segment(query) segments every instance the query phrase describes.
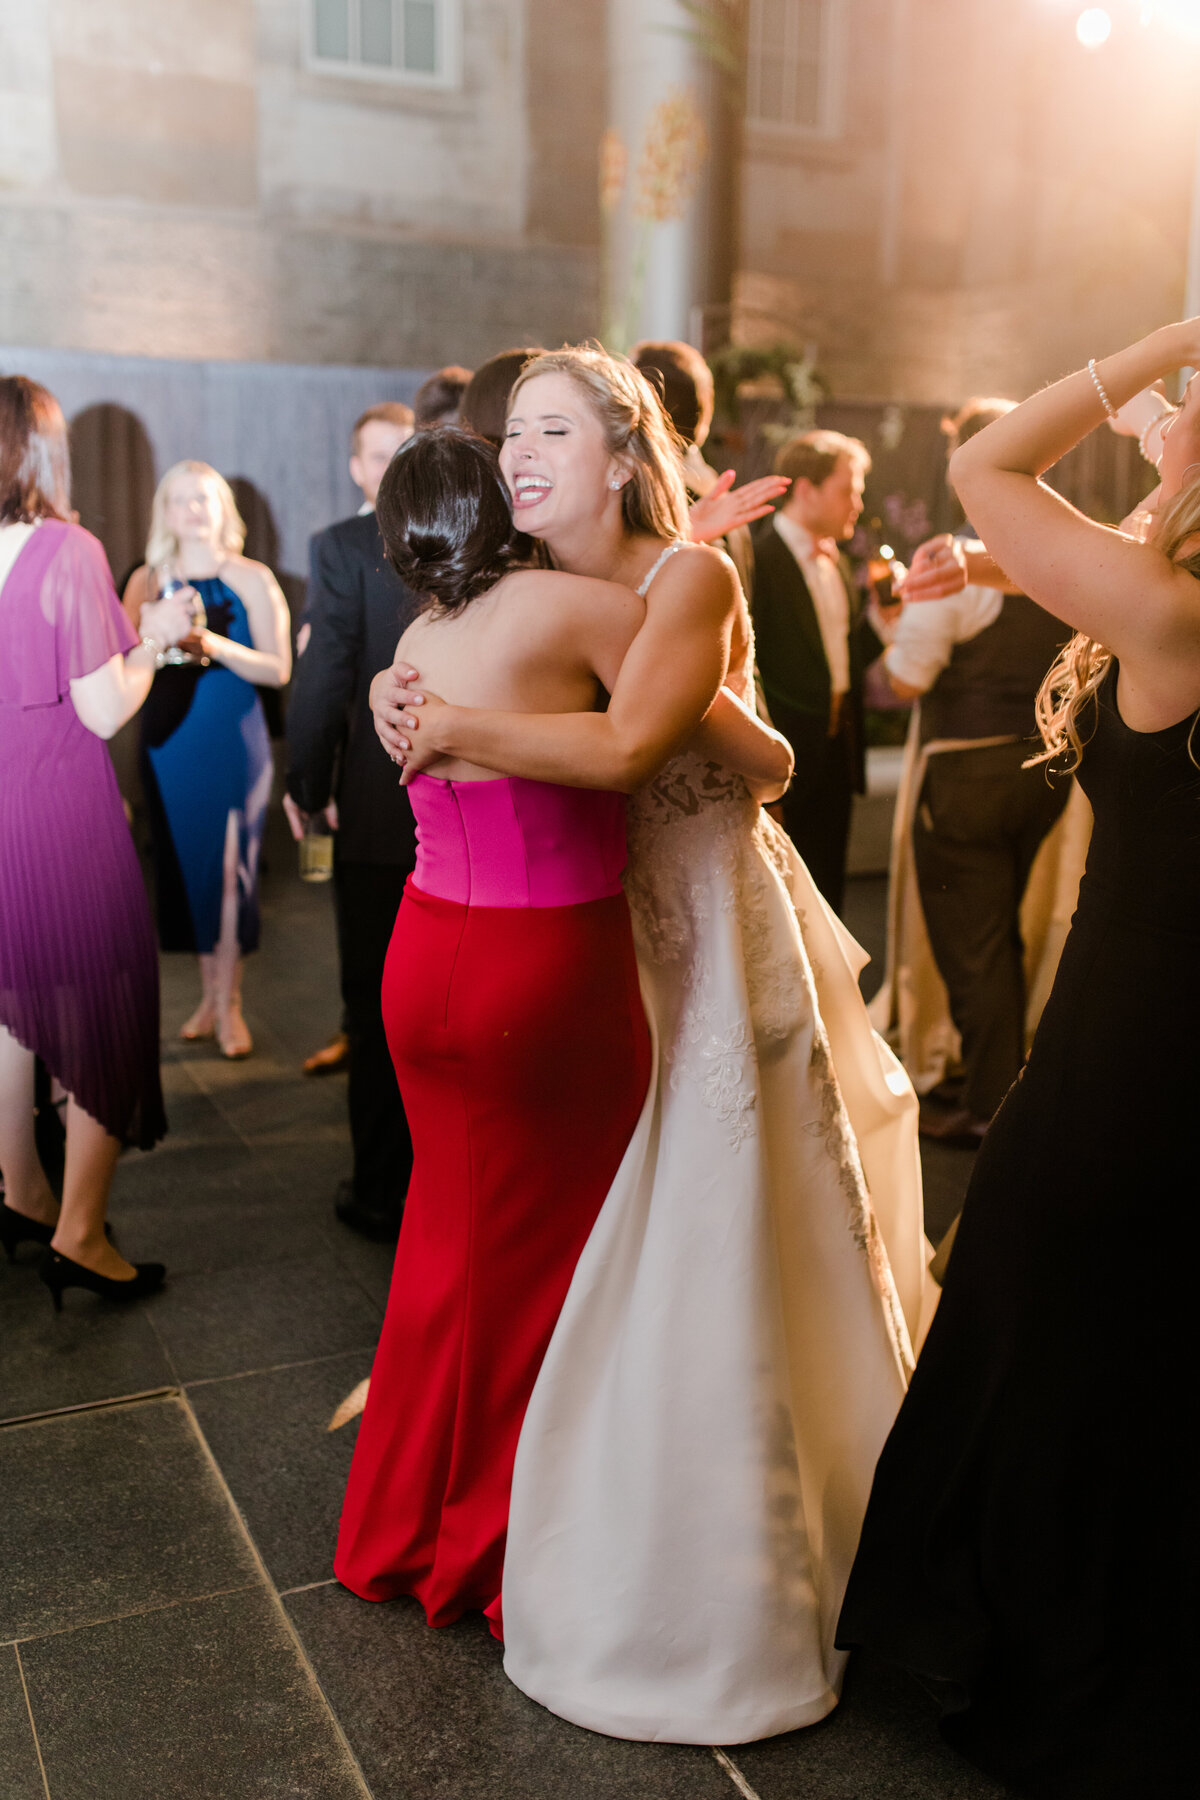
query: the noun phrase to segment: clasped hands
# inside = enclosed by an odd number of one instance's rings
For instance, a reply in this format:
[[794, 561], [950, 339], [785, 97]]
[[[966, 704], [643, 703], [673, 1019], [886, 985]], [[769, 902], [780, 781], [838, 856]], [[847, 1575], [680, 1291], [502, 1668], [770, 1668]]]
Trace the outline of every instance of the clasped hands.
[[[424, 689], [417, 691], [412, 684], [420, 680], [419, 673], [405, 662], [380, 670], [371, 683], [369, 699], [377, 734], [387, 754], [401, 769], [401, 785], [408, 785], [411, 777], [437, 758], [442, 751], [435, 739], [437, 714], [450, 711], [448, 703]], [[417, 734], [423, 724], [426, 728], [424, 735], [418, 742]]]

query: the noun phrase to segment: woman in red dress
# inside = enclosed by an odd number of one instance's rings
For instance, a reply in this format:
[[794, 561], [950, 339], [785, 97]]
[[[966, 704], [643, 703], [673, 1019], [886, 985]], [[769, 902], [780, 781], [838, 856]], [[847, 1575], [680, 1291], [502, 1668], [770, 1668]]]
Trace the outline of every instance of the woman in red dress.
[[[445, 758], [408, 786], [418, 825], [418, 861], [401, 906], [382, 985], [384, 1021], [414, 1139], [414, 1167], [384, 1326], [346, 1496], [335, 1568], [340, 1581], [367, 1600], [414, 1594], [432, 1625], [448, 1624], [469, 1608], [486, 1610], [496, 1633], [512, 1467], [525, 1408], [581, 1250], [632, 1136], [648, 1087], [652, 1057], [623, 892], [625, 795], [505, 777]], [[644, 613], [636, 595], [609, 583], [522, 566], [530, 545], [515, 530], [494, 451], [480, 440], [452, 430], [419, 434], [393, 459], [377, 498], [379, 520], [394, 567], [429, 604], [403, 640], [405, 652], [461, 703], [544, 712], [590, 710], [612, 684]], [[613, 459], [604, 479], [620, 484], [629, 474]]]

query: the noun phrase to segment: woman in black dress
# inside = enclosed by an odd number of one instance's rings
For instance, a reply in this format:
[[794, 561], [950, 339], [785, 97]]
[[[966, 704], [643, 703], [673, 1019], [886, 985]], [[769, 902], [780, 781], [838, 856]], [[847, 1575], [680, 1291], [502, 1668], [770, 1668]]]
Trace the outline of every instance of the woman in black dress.
[[1042, 689], [1039, 720], [1058, 767], [1076, 762], [1096, 826], [1071, 935], [1023, 1077], [1011, 1089], [979, 1153], [938, 1312], [905, 1403], [882, 1456], [838, 1633], [842, 1647], [864, 1646], [909, 1669], [938, 1693], [948, 1741], [1018, 1792], [1064, 1800], [1171, 1800], [1197, 1792], [1192, 1727], [1200, 1669], [1200, 1557], [1197, 1546], [1195, 1263], [1200, 1046], [1200, 378], [1194, 379], [1164, 438], [1160, 510], [1148, 543], [1090, 522], [1036, 479], [1111, 411], [1161, 375], [1200, 362], [1200, 320], [1167, 328], [1038, 394], [955, 453], [950, 477], [990, 551], [1023, 589], [1078, 632]]

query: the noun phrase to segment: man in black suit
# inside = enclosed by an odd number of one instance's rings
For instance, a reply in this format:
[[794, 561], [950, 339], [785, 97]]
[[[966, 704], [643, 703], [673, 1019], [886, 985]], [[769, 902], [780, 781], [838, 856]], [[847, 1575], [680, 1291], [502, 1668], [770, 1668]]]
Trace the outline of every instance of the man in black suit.
[[412, 433], [412, 413], [397, 402], [370, 408], [355, 424], [350, 469], [365, 498], [359, 513], [314, 535], [310, 543], [310, 578], [287, 717], [288, 771], [284, 804], [295, 836], [301, 836], [307, 817], [324, 812], [335, 827], [334, 878], [341, 982], [349, 1049], [348, 1099], [354, 1163], [352, 1177], [340, 1186], [334, 1210], [342, 1221], [379, 1242], [394, 1238], [398, 1230], [412, 1161], [411, 1142], [382, 1025], [380, 997], [383, 964], [405, 881], [415, 864], [415, 822], [394, 768], [376, 737], [368, 701], [372, 676], [387, 664], [418, 603], [387, 564], [374, 511], [375, 494], [392, 454]]
[[863, 679], [867, 667], [883, 649], [839, 544], [852, 536], [861, 510], [870, 457], [861, 441], [821, 429], [801, 434], [780, 448], [774, 471], [793, 483], [779, 510], [756, 534], [753, 612], [759, 675], [773, 724], [793, 745], [796, 774], [781, 804], [784, 824], [821, 892], [835, 910], [841, 911], [853, 793], [865, 791]]

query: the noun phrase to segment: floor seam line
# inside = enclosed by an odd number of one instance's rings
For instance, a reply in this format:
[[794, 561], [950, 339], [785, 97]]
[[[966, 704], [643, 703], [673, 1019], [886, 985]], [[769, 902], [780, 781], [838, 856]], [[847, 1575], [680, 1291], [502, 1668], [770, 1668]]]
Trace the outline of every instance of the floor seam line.
[[337, 1577], [333, 1576], [322, 1580], [301, 1585], [284, 1590], [279, 1590], [279, 1596], [280, 1600], [300, 1594], [321, 1589], [333, 1585], [339, 1585]]
[[189, 1391], [198, 1388], [279, 1372], [316, 1366], [348, 1356], [358, 1356], [371, 1353], [377, 1348], [375, 1344], [353, 1346], [344, 1350], [298, 1361], [233, 1372], [221, 1376], [203, 1377], [181, 1383], [181, 1387]]
[[25, 1700], [30, 1727], [43, 1784], [46, 1800], [51, 1800], [50, 1790], [27, 1682], [18, 1644], [14, 1641], [12, 1645]]
[[9, 1641], [15, 1649], [21, 1644], [37, 1644], [80, 1631], [91, 1630], [137, 1618], [148, 1617], [181, 1607], [257, 1590], [259, 1584], [252, 1580], [231, 1587], [204, 1593], [188, 1595], [133, 1608], [125, 1612], [82, 1620], [76, 1623], [38, 1632], [30, 1632]]
[[756, 1790], [752, 1787], [736, 1764], [726, 1751], [717, 1746], [710, 1746], [712, 1754], [720, 1767], [724, 1770], [739, 1793], [743, 1796], [743, 1800], [761, 1800]]
[[152, 1310], [147, 1310], [144, 1315], [147, 1321], [152, 1335], [164, 1358], [168, 1369], [173, 1378], [175, 1385], [182, 1390], [183, 1384], [176, 1363], [168, 1345], [154, 1319]]
[[109, 1396], [103, 1398], [1, 1419], [0, 1430], [38, 1423], [64, 1417], [76, 1417], [89, 1412], [95, 1412], [172, 1397], [180, 1394], [181, 1384], [176, 1383], [126, 1394]]
[[265, 1590], [327, 1714], [336, 1736], [361, 1786], [363, 1800], [375, 1800], [359, 1759], [350, 1743], [339, 1717], [321, 1681], [275, 1583], [187, 1395], [181, 1395], [181, 1403], [190, 1421], [193, 1430], [229, 1508], [230, 1512], [259, 1571], [260, 1583]]

